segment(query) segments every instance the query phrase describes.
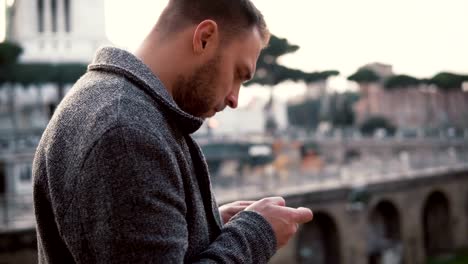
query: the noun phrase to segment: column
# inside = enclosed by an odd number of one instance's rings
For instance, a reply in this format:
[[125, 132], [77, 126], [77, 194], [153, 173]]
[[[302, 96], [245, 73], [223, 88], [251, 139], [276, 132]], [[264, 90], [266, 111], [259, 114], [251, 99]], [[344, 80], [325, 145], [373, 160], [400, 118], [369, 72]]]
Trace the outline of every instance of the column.
[[64, 0], [57, 0], [57, 24], [58, 22], [57, 30], [61, 36], [65, 31], [65, 11]]
[[[62, 0], [64, 1], [63, 6], [64, 4], [64, 8], [65, 28], [65, 32], [70, 33], [72, 28], [72, 13], [71, 0]], [[67, 26], [68, 24], [68, 28]]]
[[66, 41], [65, 22], [65, 11], [64, 0], [57, 0], [57, 26], [58, 46], [60, 52], [64, 52], [66, 44], [65, 45]]
[[52, 32], [52, 13], [51, 0], [44, 0], [44, 31], [46, 34]]

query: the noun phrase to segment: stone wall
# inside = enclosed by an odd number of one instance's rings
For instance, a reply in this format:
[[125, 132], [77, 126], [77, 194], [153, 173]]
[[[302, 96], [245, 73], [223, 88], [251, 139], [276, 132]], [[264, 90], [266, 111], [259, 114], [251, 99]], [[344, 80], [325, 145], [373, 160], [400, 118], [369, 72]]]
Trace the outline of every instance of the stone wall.
[[[351, 188], [285, 197], [289, 206], [306, 206], [312, 209], [316, 215], [327, 215], [333, 223], [322, 225], [321, 229], [328, 229], [332, 226], [336, 225], [337, 239], [331, 243], [340, 250], [330, 253], [339, 256], [339, 262], [327, 260], [324, 252], [314, 252], [316, 257], [314, 263], [376, 263], [375, 258], [382, 258], [382, 254], [375, 256], [371, 262], [371, 250], [377, 246], [369, 243], [369, 239], [376, 236], [370, 223], [371, 215], [375, 210], [377, 205], [384, 202], [393, 206], [396, 210], [399, 217], [398, 222], [400, 243], [395, 240], [395, 234], [390, 234], [389, 239], [394, 248], [400, 245], [405, 263], [418, 264], [424, 264], [428, 255], [437, 255], [437, 252], [427, 252], [425, 238], [438, 230], [430, 230], [424, 223], [424, 216], [425, 208], [432, 208], [434, 204], [427, 204], [428, 198], [433, 194], [440, 194], [447, 198], [449, 215], [445, 217], [446, 223], [444, 234], [453, 242], [448, 246], [450, 251], [462, 248], [468, 248], [468, 171], [441, 171], [424, 177], [409, 179], [402, 179], [392, 182], [369, 185], [366, 189], [370, 197], [368, 201], [361, 204], [350, 203], [349, 198], [353, 190]], [[331, 244], [327, 237], [322, 237], [322, 241], [307, 241], [307, 237], [303, 235], [308, 226], [301, 226], [297, 234], [286, 247], [280, 250], [271, 261], [271, 263], [306, 263], [306, 261], [300, 261], [300, 249], [309, 246], [310, 248], [326, 250], [327, 245]], [[311, 228], [308, 237], [316, 239], [322, 235], [312, 234], [321, 228]], [[306, 249], [302, 254], [311, 255]], [[317, 224], [313, 220], [309, 225]]]

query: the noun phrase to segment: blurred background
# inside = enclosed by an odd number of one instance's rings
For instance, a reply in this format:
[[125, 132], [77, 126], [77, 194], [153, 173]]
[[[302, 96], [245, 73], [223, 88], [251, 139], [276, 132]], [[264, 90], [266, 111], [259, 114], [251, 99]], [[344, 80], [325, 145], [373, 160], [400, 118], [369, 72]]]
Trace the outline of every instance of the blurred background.
[[[468, 263], [468, 26], [468, 1], [409, 0], [378, 1], [366, 0], [293, 0], [253, 0], [263, 13], [273, 35], [268, 46], [260, 56], [255, 77], [241, 89], [239, 109], [225, 111], [208, 120], [194, 136], [203, 149], [211, 172], [213, 188], [220, 204], [240, 199], [254, 199], [274, 195], [284, 196], [289, 206], [305, 206], [314, 210], [314, 221], [302, 226], [288, 245], [276, 254], [270, 263], [316, 263], [321, 264], [372, 263]], [[0, 263], [36, 263], [36, 244], [31, 189], [31, 164], [38, 141], [57, 105], [77, 79], [84, 73], [97, 48], [104, 45], [113, 45], [133, 51], [155, 23], [167, 1], [145, 0], [0, 0]]]

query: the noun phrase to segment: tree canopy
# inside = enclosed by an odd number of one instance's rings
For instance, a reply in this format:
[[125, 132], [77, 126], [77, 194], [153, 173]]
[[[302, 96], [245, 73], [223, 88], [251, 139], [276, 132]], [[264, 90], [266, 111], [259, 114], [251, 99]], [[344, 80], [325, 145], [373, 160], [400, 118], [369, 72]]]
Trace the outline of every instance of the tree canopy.
[[289, 123], [293, 126], [303, 128], [307, 130], [315, 130], [320, 122], [320, 116], [319, 116], [321, 105], [321, 100], [317, 99], [310, 99], [298, 104], [292, 104], [288, 105], [287, 110], [287, 115]]
[[245, 84], [248, 86], [256, 83], [259, 84], [273, 86], [287, 80], [298, 81], [303, 81], [307, 83], [311, 83], [325, 80], [329, 77], [340, 73], [334, 70], [319, 72], [306, 73], [306, 72], [296, 69], [292, 69], [284, 66], [278, 63], [278, 58], [286, 54], [292, 53], [298, 50], [299, 46], [291, 44], [285, 39], [272, 35], [268, 45], [260, 54], [257, 63], [257, 70], [253, 79]]
[[372, 70], [365, 68], [361, 68], [356, 72], [348, 77], [347, 79], [361, 84], [362, 83], [369, 83], [378, 82], [380, 79], [380, 77]]
[[429, 80], [430, 82], [431, 83], [444, 90], [461, 89], [463, 82], [467, 82], [468, 80], [468, 75], [462, 75], [446, 72], [442, 72], [437, 74]]
[[65, 84], [71, 84], [77, 81], [87, 70], [87, 65], [80, 63], [44, 63], [40, 62], [22, 63], [18, 63], [18, 59], [23, 50], [20, 46], [15, 43], [9, 42], [2, 42], [0, 45], [0, 84], [8, 83], [15, 84], [19, 84], [25, 86], [36, 84], [55, 83], [62, 87]]
[[7, 83], [20, 84], [26, 86], [36, 84], [36, 85], [48, 83], [55, 83], [61, 85], [75, 83], [86, 71], [87, 67], [85, 64], [73, 63], [52, 64], [48, 63], [21, 63], [19, 64], [1, 65], [0, 67], [2, 74], [0, 74], [0, 83]]
[[23, 50], [20, 46], [15, 43], [9, 42], [1, 42], [0, 45], [0, 66], [3, 65], [12, 64], [16, 62], [17, 62], [19, 56], [22, 54]]
[[359, 94], [350, 92], [345, 93], [337, 93], [331, 96], [329, 106], [328, 113], [325, 113], [323, 119], [328, 121], [335, 127], [348, 127], [353, 125], [355, 120], [355, 114], [353, 109], [353, 105], [359, 100]]
[[[468, 82], [468, 75], [457, 74], [448, 72], [441, 72], [430, 78], [423, 78], [419, 79], [412, 76], [403, 74], [391, 76], [384, 80], [384, 88], [389, 90], [399, 88], [409, 88], [414, 87], [420, 84], [433, 84], [437, 86], [441, 91], [448, 90], [452, 90], [461, 89], [464, 82]], [[372, 69], [362, 68], [347, 78], [350, 80], [362, 84], [376, 82], [380, 81], [381, 79]]]
[[423, 81], [421, 80], [416, 78], [408, 75], [396, 75], [389, 77], [384, 83], [384, 87], [387, 89], [406, 88], [410, 87], [414, 87], [418, 85]]
[[336, 93], [328, 96], [327, 113], [322, 113], [321, 109], [324, 107], [325, 100], [324, 96], [316, 99], [308, 99], [301, 103], [288, 105], [287, 110], [288, 121], [291, 125], [309, 130], [315, 130], [321, 121], [328, 121], [335, 127], [348, 127], [354, 125], [355, 118], [353, 108], [354, 103], [359, 100], [359, 94], [350, 92], [345, 93]]

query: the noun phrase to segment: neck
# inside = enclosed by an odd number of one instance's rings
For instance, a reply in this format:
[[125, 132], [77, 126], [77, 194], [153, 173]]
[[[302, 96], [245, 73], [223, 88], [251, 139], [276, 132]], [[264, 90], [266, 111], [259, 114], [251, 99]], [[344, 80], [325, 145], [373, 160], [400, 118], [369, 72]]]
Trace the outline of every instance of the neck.
[[135, 56], [139, 58], [143, 63], [147, 65], [150, 69], [161, 81], [170, 94], [172, 95], [174, 81], [177, 78], [176, 73], [181, 71], [176, 69], [178, 59], [177, 44], [175, 40], [170, 40], [166, 39], [162, 41], [157, 31], [153, 29], [149, 36], [145, 39], [135, 53]]

